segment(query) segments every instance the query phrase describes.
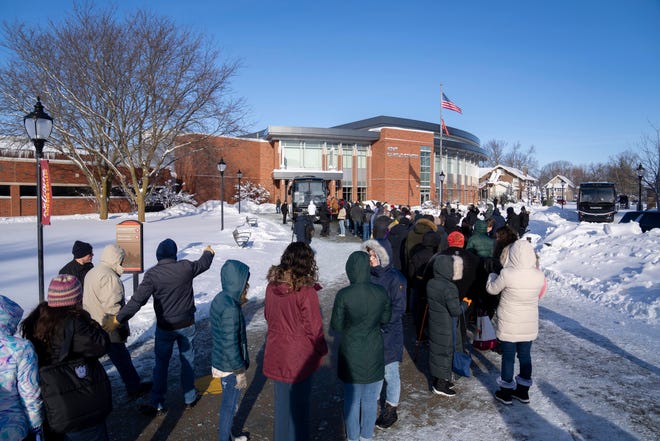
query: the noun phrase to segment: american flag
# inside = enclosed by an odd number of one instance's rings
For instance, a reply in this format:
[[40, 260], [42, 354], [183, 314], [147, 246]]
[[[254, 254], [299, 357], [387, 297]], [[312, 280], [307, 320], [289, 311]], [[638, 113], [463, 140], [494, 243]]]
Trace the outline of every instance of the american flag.
[[462, 111], [460, 107], [459, 107], [450, 100], [449, 99], [443, 92], [442, 94], [442, 101], [441, 105], [442, 107], [459, 113], [462, 114]]
[[447, 126], [445, 124], [444, 119], [441, 120], [442, 131], [446, 133], [446, 135], [450, 135], [448, 131]]

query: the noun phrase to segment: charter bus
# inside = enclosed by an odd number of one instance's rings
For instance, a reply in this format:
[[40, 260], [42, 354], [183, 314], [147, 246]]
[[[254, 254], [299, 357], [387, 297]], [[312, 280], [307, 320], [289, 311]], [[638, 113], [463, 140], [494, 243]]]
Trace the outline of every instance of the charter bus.
[[291, 217], [295, 220], [298, 214], [307, 212], [310, 201], [314, 201], [317, 208], [316, 215], [314, 221], [318, 221], [318, 209], [321, 205], [326, 203], [328, 191], [327, 183], [323, 178], [309, 175], [294, 177], [289, 185], [288, 192], [291, 198]]
[[613, 222], [616, 211], [616, 203], [617, 199], [616, 194], [615, 184], [611, 182], [584, 182], [579, 184], [577, 196], [577, 209], [579, 221], [598, 222]]

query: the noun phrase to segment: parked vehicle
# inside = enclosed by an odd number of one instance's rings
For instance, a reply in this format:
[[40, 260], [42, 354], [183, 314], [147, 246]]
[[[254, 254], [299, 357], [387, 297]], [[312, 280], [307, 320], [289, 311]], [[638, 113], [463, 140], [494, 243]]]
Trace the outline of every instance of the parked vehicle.
[[584, 182], [579, 184], [577, 195], [577, 208], [579, 221], [597, 222], [613, 222], [617, 210], [616, 208], [617, 196], [615, 184], [610, 182]]
[[655, 228], [660, 228], [660, 211], [654, 210], [650, 211], [631, 211], [624, 214], [619, 223], [628, 223], [632, 221], [638, 222], [642, 231], [645, 232]]
[[[314, 201], [317, 208], [326, 203], [327, 197], [327, 183], [322, 177], [310, 176], [300, 176], [294, 178], [291, 182], [287, 193], [291, 196], [292, 218], [295, 220], [298, 214], [307, 212], [310, 201]], [[318, 221], [318, 209], [314, 221]]]

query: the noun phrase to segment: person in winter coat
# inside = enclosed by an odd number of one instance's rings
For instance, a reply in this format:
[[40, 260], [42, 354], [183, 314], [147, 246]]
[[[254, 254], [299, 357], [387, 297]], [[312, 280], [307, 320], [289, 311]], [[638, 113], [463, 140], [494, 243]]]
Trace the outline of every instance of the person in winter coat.
[[42, 404], [38, 373], [38, 362], [35, 350], [30, 341], [15, 335], [20, 321], [23, 315], [23, 309], [17, 304], [7, 297], [0, 295], [0, 391], [0, 440], [22, 440], [30, 434], [40, 433], [42, 422]]
[[391, 250], [387, 239], [365, 241], [361, 248], [369, 254], [370, 262], [371, 282], [382, 286], [386, 289], [391, 305], [391, 317], [389, 322], [381, 327], [383, 335], [385, 372], [384, 377], [384, 387], [386, 400], [376, 424], [379, 428], [386, 429], [393, 425], [398, 420], [397, 409], [399, 404], [401, 387], [399, 372], [399, 366], [402, 361], [404, 336], [402, 318], [406, 308], [406, 301], [407, 283], [405, 278], [391, 263]]
[[370, 205], [371, 204], [366, 204], [366, 205], [363, 211], [363, 222], [362, 227], [363, 233], [362, 237], [364, 242], [365, 241], [372, 237], [371, 236], [371, 221], [373, 217], [374, 213]]
[[268, 284], [266, 289], [264, 313], [268, 325], [263, 364], [263, 374], [274, 382], [274, 441], [305, 440], [310, 437], [308, 429], [312, 375], [320, 366], [323, 358], [329, 351], [324, 337], [322, 320], [317, 291], [321, 289], [317, 282], [318, 272], [313, 250], [307, 244], [295, 242], [288, 245], [281, 257], [280, 264], [270, 268], [267, 276]]
[[429, 361], [429, 368], [431, 376], [433, 392], [439, 395], [452, 396], [457, 393], [453, 390], [454, 385], [451, 380], [454, 345], [458, 348], [462, 347], [462, 340], [459, 332], [456, 332], [456, 343], [452, 339], [452, 328], [455, 322], [452, 318], [458, 318], [461, 314], [461, 302], [459, 301], [458, 290], [454, 282], [462, 277], [462, 258], [458, 256], [440, 255], [433, 258], [433, 277], [426, 286], [429, 309], [428, 314], [430, 348]]
[[492, 257], [495, 240], [487, 235], [487, 222], [479, 219], [475, 222], [473, 235], [469, 238], [465, 247], [467, 250], [480, 257]]
[[[116, 315], [125, 303], [124, 286], [120, 278], [124, 270], [121, 265], [125, 256], [124, 250], [115, 244], [110, 244], [103, 249], [99, 264], [87, 273], [86, 280], [83, 291], [83, 307], [97, 323], [102, 324], [106, 315]], [[150, 382], [141, 383], [140, 377], [135, 368], [125, 344], [130, 333], [127, 322], [109, 333], [111, 344], [107, 354], [119, 373], [126, 388], [127, 393], [130, 399], [135, 399], [149, 392], [152, 386]]]
[[246, 327], [242, 307], [247, 301], [248, 280], [250, 276], [249, 267], [240, 261], [234, 260], [226, 260], [221, 270], [222, 291], [216, 295], [211, 304], [209, 319], [211, 324], [212, 344], [212, 377], [221, 379], [222, 389], [222, 399], [219, 411], [219, 423], [218, 428], [220, 441], [247, 441], [246, 436], [238, 436], [234, 437], [231, 431], [233, 422], [238, 406], [241, 392], [247, 388], [246, 372], [249, 366], [249, 360]]
[[391, 227], [386, 239], [391, 243], [392, 253], [392, 258], [391, 262], [395, 269], [403, 272], [405, 270], [403, 263], [405, 260], [403, 256], [405, 248], [405, 242], [411, 226], [410, 221], [404, 216], [400, 216], [396, 224]]
[[275, 204], [276, 214], [279, 214], [281, 211], [281, 200], [278, 196]]
[[405, 243], [405, 261], [404, 266], [406, 265], [410, 258], [411, 251], [414, 246], [422, 242], [422, 239], [425, 233], [429, 231], [437, 231], [438, 228], [433, 220], [425, 217], [423, 217], [414, 223], [412, 228], [408, 234]]
[[[83, 294], [81, 284], [73, 275], [58, 275], [51, 280], [48, 288], [47, 301], [39, 304], [22, 323], [22, 335], [33, 343], [37, 355], [39, 368], [42, 369], [66, 360], [84, 359], [88, 369], [81, 370], [80, 375], [85, 374], [93, 363], [105, 376], [105, 372], [97, 359], [107, 353], [110, 343], [108, 335], [101, 327], [82, 307]], [[46, 410], [45, 433], [47, 440], [55, 439], [97, 441], [108, 441], [108, 435], [105, 421], [112, 409], [112, 399], [111, 392], [108, 387], [106, 396], [102, 396], [95, 390], [89, 390], [89, 394], [93, 396], [97, 407], [89, 408], [89, 403], [81, 403], [67, 397], [58, 397], [57, 403], [49, 403], [50, 397], [44, 398], [44, 406]], [[48, 407], [66, 406], [66, 411], [51, 412]], [[46, 386], [44, 378], [40, 378], [42, 393]], [[54, 429], [59, 427], [66, 429], [56, 433]], [[51, 415], [58, 415], [59, 420], [52, 420]]]
[[311, 233], [314, 229], [313, 223], [310, 217], [303, 213], [299, 213], [294, 221], [293, 230], [296, 237], [296, 241], [310, 245], [312, 240], [312, 235]]
[[493, 219], [493, 227], [491, 231], [491, 236], [493, 237], [496, 231], [500, 228], [506, 225], [506, 220], [502, 216], [499, 210], [496, 206], [493, 211], [491, 217], [489, 217]]
[[76, 240], [72, 248], [73, 259], [63, 267], [60, 269], [59, 274], [67, 274], [75, 276], [80, 282], [84, 289], [84, 280], [86, 275], [94, 266], [92, 262], [93, 256], [93, 247], [88, 243]]
[[354, 227], [353, 234], [356, 236], [361, 237], [364, 211], [360, 204], [356, 202], [352, 206], [350, 210], [349, 215], [352, 221]]
[[[505, 263], [499, 275], [493, 273], [489, 275], [486, 288], [490, 294], [502, 294], [497, 308], [496, 331], [502, 353], [501, 374], [498, 380], [500, 388], [495, 394], [495, 398], [503, 404], [512, 404], [512, 397], [524, 403], [529, 403], [529, 388], [532, 384], [532, 363], [531, 352], [532, 342], [538, 337], [538, 302], [545, 289], [545, 277], [537, 267], [537, 259], [532, 245], [526, 240], [520, 239], [509, 246]], [[514, 366], [516, 354], [519, 361], [519, 375], [514, 379]]]
[[518, 233], [520, 238], [521, 237], [525, 235], [524, 234], [528, 231], [527, 230], [529, 223], [529, 213], [525, 208], [523, 205], [520, 210], [519, 219], [520, 217], [520, 229]]
[[507, 215], [506, 222], [507, 226], [519, 236], [520, 228], [520, 218], [518, 214], [516, 214], [513, 207], [507, 207]]
[[346, 261], [346, 270], [350, 285], [339, 290], [334, 301], [331, 320], [331, 328], [336, 332], [341, 333], [341, 340], [339, 348], [337, 373], [344, 387], [344, 416], [347, 441], [366, 440], [372, 439], [377, 413], [378, 401], [384, 377], [384, 345], [381, 327], [389, 323], [391, 316], [391, 303], [384, 287], [370, 282], [370, 255], [362, 251], [354, 251]]
[[321, 237], [325, 237], [329, 236], [330, 230], [331, 213], [329, 207], [325, 204], [321, 204], [318, 209], [319, 221], [322, 227], [320, 234]]
[[[116, 316], [109, 316], [108, 322], [116, 326], [132, 318], [153, 296], [153, 305], [156, 316], [156, 326], [154, 350], [155, 354], [155, 362], [153, 370], [153, 386], [150, 399], [150, 405], [142, 407], [141, 411], [150, 417], [166, 411], [165, 401], [169, 363], [175, 341], [178, 347], [181, 366], [181, 382], [186, 408], [192, 408], [199, 399], [194, 383], [194, 353], [193, 342], [196, 335], [193, 279], [210, 268], [215, 253], [211, 247], [207, 245], [198, 261], [177, 260], [177, 244], [169, 237], [159, 244], [156, 251], [157, 265], [147, 270], [138, 288], [129, 301]], [[105, 326], [112, 331], [111, 326]]]
[[289, 209], [288, 208], [288, 204], [286, 200], [285, 201], [281, 206], [280, 209], [283, 219], [283, 224], [287, 224], [287, 217]]
[[[408, 280], [412, 290], [412, 308], [416, 331], [416, 335], [420, 341], [423, 335], [422, 328], [427, 326], [422, 323], [424, 320], [424, 315], [427, 305], [426, 285], [428, 281], [424, 277], [428, 263], [438, 250], [440, 243], [440, 237], [434, 231], [429, 231], [423, 235], [422, 243], [415, 245], [411, 251], [410, 261], [408, 265]], [[430, 273], [432, 278], [432, 271]]]
[[337, 216], [339, 231], [339, 237], [345, 237], [346, 229], [347, 214], [345, 206], [342, 205], [338, 212]]

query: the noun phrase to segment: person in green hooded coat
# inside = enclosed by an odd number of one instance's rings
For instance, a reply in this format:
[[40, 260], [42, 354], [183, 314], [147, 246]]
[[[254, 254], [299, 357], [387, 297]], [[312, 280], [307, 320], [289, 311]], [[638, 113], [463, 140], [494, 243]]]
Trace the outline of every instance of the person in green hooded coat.
[[370, 255], [363, 251], [355, 251], [349, 257], [346, 264], [346, 272], [351, 285], [338, 291], [334, 303], [331, 321], [331, 329], [342, 334], [338, 357], [338, 376], [344, 385], [344, 414], [347, 439], [351, 441], [360, 439], [367, 440], [372, 439], [377, 413], [377, 403], [384, 377], [384, 348], [381, 327], [389, 322], [391, 315], [391, 304], [385, 288], [370, 281]]

